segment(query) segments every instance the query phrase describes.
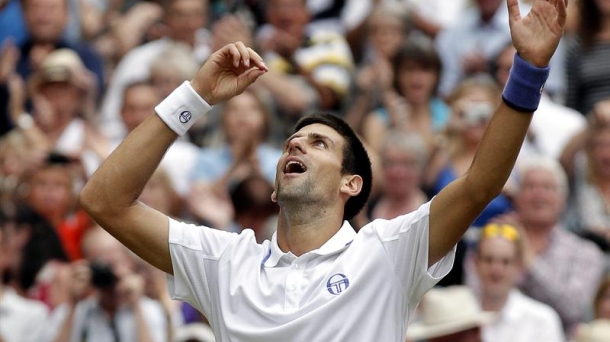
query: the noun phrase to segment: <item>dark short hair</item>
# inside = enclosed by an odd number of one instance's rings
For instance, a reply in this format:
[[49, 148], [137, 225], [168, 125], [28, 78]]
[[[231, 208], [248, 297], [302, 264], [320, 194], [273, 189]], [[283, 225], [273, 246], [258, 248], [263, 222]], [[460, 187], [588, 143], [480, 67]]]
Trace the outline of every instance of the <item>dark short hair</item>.
[[342, 174], [349, 174], [362, 176], [363, 181], [362, 188], [359, 194], [348, 199], [345, 205], [343, 219], [348, 221], [360, 212], [367, 202], [371, 191], [372, 183], [372, 175], [371, 162], [367, 152], [362, 143], [350, 126], [342, 119], [332, 114], [326, 113], [314, 113], [300, 119], [297, 123], [294, 130], [295, 133], [304, 127], [314, 124], [320, 124], [328, 126], [338, 132], [346, 141], [343, 152], [342, 169]]
[[413, 65], [421, 69], [434, 71], [437, 75], [437, 83], [435, 84], [434, 91], [436, 92], [442, 71], [443, 71], [442, 62], [433, 42], [425, 38], [409, 38], [398, 50], [392, 60], [392, 65], [394, 77], [393, 82], [394, 89], [401, 95], [401, 91], [399, 81], [401, 70], [407, 64]]

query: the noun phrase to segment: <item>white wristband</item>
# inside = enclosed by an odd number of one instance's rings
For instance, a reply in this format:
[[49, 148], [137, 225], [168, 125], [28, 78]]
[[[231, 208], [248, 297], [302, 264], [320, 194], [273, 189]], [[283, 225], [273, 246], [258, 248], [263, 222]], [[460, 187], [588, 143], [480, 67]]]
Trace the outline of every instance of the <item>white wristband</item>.
[[186, 81], [177, 88], [155, 108], [157, 115], [176, 133], [181, 136], [185, 134], [198, 118], [202, 116], [213, 108], [201, 97], [197, 93], [191, 86], [189, 81]]

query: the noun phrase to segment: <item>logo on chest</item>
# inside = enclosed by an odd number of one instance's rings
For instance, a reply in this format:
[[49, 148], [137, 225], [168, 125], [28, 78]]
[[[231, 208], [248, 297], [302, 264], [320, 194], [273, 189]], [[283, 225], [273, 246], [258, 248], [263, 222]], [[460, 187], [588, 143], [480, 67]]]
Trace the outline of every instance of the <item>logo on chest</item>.
[[349, 280], [345, 275], [338, 273], [333, 275], [328, 279], [327, 284], [327, 289], [331, 294], [335, 295], [339, 295], [349, 287]]

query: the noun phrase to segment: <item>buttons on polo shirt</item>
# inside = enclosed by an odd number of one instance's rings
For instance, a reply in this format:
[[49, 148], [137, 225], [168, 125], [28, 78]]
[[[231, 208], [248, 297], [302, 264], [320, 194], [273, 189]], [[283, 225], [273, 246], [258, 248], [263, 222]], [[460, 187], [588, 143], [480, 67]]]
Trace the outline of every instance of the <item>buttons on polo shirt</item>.
[[298, 270], [300, 268], [298, 263], [296, 263], [295, 266], [296, 269]]

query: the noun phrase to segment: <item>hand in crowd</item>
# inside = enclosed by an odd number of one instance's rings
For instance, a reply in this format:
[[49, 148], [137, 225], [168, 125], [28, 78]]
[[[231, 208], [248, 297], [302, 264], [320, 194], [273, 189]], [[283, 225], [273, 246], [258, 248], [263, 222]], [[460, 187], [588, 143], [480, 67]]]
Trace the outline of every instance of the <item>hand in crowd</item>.
[[237, 41], [241, 41], [247, 46], [252, 46], [253, 42], [253, 38], [251, 30], [238, 15], [227, 14], [215, 22], [212, 28], [213, 39], [212, 46], [212, 50], [217, 50], [230, 43]]
[[186, 199], [187, 207], [192, 214], [207, 224], [216, 228], [223, 229], [229, 226], [234, 215], [233, 207], [230, 201], [229, 196], [225, 188], [222, 192], [214, 191], [216, 190], [213, 184], [201, 181], [196, 183], [192, 186], [191, 190]]
[[91, 282], [92, 274], [91, 270], [87, 261], [82, 260], [74, 262], [71, 266], [71, 271], [72, 275], [69, 289], [70, 295], [69, 299], [72, 304], [75, 304], [84, 299], [89, 295], [91, 287]]
[[390, 62], [384, 59], [378, 58], [371, 64], [362, 69], [362, 71], [357, 75], [356, 84], [359, 90], [363, 92], [369, 92], [376, 88], [386, 91], [392, 90], [393, 72]]
[[603, 100], [598, 102], [597, 102], [592, 111], [588, 117], [589, 121], [594, 123], [597, 125], [604, 125], [602, 126], [610, 125], [610, 100]]
[[15, 73], [16, 65], [20, 57], [20, 53], [18, 48], [16, 47], [11, 39], [7, 39], [4, 43], [0, 50], [0, 84], [6, 83], [8, 79], [11, 75]]

